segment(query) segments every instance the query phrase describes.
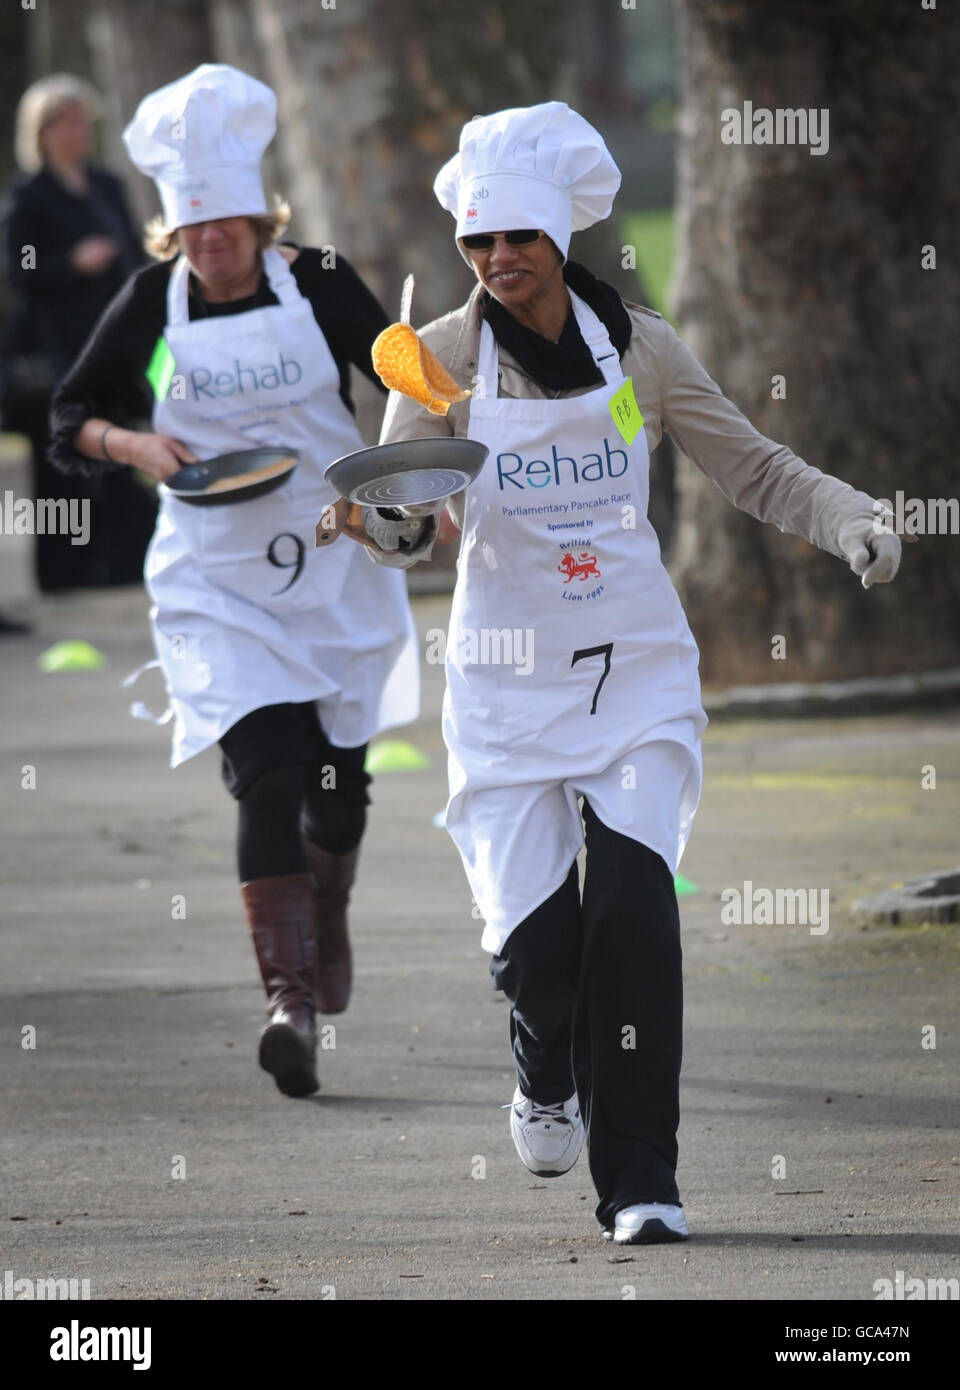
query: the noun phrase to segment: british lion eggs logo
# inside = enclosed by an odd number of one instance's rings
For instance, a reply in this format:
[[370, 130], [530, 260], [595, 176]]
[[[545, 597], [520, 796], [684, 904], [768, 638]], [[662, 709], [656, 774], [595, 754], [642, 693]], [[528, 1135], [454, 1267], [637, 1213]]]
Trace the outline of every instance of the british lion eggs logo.
[[478, 209], [472, 205], [468, 207], [466, 214], [466, 223], [468, 224], [475, 221], [478, 216]]
[[600, 596], [604, 591], [598, 557], [593, 547], [584, 547], [583, 541], [561, 543], [562, 558], [556, 569], [564, 577], [560, 595], [565, 601], [577, 602], [594, 599]]

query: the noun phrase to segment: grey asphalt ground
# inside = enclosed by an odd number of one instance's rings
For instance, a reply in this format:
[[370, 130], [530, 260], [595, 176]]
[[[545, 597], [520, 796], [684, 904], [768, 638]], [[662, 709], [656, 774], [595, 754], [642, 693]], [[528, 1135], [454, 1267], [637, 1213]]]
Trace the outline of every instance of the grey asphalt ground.
[[[960, 1108], [958, 1102], [960, 926], [857, 927], [846, 910], [862, 894], [960, 861], [960, 720], [955, 712], [716, 724], [706, 734], [706, 792], [681, 870], [700, 890], [680, 900], [685, 934], [686, 1023], [679, 1182], [693, 1238], [686, 1245], [615, 1250], [599, 1238], [587, 1162], [551, 1183], [527, 1174], [514, 1154], [503, 1109], [513, 1090], [505, 1002], [492, 992], [467, 889], [453, 845], [431, 822], [446, 800], [439, 718], [442, 671], [426, 668], [423, 720], [402, 733], [432, 758], [430, 770], [380, 776], [351, 917], [357, 970], [354, 1001], [319, 1054], [322, 1092], [310, 1101], [284, 1100], [254, 1061], [263, 1005], [233, 871], [233, 805], [220, 785], [216, 752], [169, 772], [168, 732], [129, 719], [121, 677], [151, 655], [142, 593], [127, 590], [36, 601], [35, 634], [2, 642], [2, 909], [0, 993], [0, 1275], [89, 1278], [92, 1298], [255, 1299], [874, 1299], [877, 1279], [960, 1277]], [[805, 926], [724, 926], [719, 893], [750, 879], [756, 886], [830, 889], [829, 933], [814, 937]], [[110, 660], [98, 673], [41, 675], [35, 657], [56, 638], [89, 638]], [[443, 624], [444, 598], [416, 600], [421, 628]], [[159, 676], [152, 672], [134, 694], [161, 703]], [[921, 788], [921, 767], [934, 765], [937, 789]], [[20, 787], [25, 764], [36, 766], [36, 790]], [[186, 920], [171, 917], [173, 895], [184, 895]], [[936, 1049], [920, 1046], [927, 1025], [936, 1027]], [[776, 1155], [785, 1159], [785, 1177], [771, 1176]]]

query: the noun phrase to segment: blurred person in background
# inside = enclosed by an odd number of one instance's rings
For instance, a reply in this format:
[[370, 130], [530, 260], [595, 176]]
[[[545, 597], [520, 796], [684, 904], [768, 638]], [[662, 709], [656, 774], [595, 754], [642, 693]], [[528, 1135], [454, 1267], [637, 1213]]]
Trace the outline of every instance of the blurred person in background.
[[[380, 730], [414, 720], [419, 712], [419, 675], [415, 635], [403, 576], [373, 564], [354, 546], [315, 547], [315, 523], [336, 496], [322, 474], [332, 460], [362, 448], [350, 393], [351, 363], [375, 380], [370, 347], [388, 321], [380, 304], [342, 254], [279, 241], [291, 215], [286, 203], [267, 206], [259, 164], [276, 130], [276, 97], [269, 87], [228, 65], [207, 64], [144, 98], [123, 137], [134, 164], [156, 180], [164, 213], [147, 228], [155, 263], [133, 275], [110, 305], [53, 399], [54, 457], [61, 468], [138, 470], [160, 484], [160, 514], [145, 569], [154, 642], [173, 711], [173, 767], [219, 742], [223, 781], [238, 805], [237, 865], [246, 917], [267, 1000], [268, 1023], [260, 1038], [259, 1061], [285, 1095], [304, 1096], [317, 1090], [315, 1012], [340, 1013], [347, 1007], [353, 979], [346, 913], [369, 803], [365, 745]], [[277, 490], [228, 505], [196, 507], [164, 486], [184, 464], [260, 445], [298, 451], [298, 466]], [[118, 423], [126, 414], [152, 415], [151, 428], [137, 432]]]
[[143, 258], [119, 178], [91, 163], [93, 125], [99, 106], [97, 95], [85, 81], [64, 73], [38, 80], [22, 94], [17, 113], [15, 144], [17, 162], [24, 173], [9, 192], [2, 209], [4, 264], [10, 300], [0, 344], [0, 409], [3, 429], [27, 435], [32, 447], [35, 497], [86, 499], [90, 505], [90, 539], [87, 545], [72, 545], [70, 535], [40, 535], [35, 538], [37, 579], [44, 592], [91, 584], [138, 583], [156, 509], [154, 494], [131, 475], [65, 478], [47, 458], [50, 396], [88, 337], [102, 311]]

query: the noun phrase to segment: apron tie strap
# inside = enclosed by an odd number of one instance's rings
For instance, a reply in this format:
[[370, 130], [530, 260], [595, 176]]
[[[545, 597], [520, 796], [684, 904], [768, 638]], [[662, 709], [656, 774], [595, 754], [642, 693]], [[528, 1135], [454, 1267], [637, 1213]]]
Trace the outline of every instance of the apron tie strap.
[[[157, 716], [152, 713], [143, 701], [133, 701], [129, 707], [129, 713], [131, 717], [160, 726], [166, 725], [173, 718], [174, 712], [172, 706], [168, 705], [162, 715]], [[157, 658], [142, 665], [134, 671], [125, 676], [122, 682], [122, 688], [131, 688], [144, 673], [152, 669], [161, 669], [161, 662]]]

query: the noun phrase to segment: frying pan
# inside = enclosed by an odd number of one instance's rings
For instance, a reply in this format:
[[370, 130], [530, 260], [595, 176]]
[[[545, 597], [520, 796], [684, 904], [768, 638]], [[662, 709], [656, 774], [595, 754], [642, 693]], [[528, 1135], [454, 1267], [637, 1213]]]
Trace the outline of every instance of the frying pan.
[[[193, 505], [203, 506], [231, 504], [251, 500], [277, 489], [288, 480], [297, 466], [299, 455], [296, 450], [270, 447], [258, 447], [229, 453], [198, 463], [185, 465], [164, 483], [174, 496]], [[266, 477], [257, 476], [264, 468], [284, 462], [290, 465]], [[210, 491], [211, 484], [236, 479], [236, 485], [223, 490]], [[251, 474], [249, 482], [243, 480]]]
[[488, 448], [477, 441], [460, 438], [435, 436], [381, 445], [351, 453], [329, 464], [323, 475], [341, 497], [352, 503], [388, 508], [442, 501], [467, 488], [478, 475], [488, 454]]

